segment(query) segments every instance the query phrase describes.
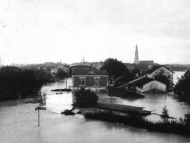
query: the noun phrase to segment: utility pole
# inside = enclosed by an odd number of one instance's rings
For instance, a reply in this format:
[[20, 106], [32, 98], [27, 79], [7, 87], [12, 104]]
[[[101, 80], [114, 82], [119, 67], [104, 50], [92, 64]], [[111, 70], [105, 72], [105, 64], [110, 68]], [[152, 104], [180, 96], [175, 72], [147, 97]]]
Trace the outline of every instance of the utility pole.
[[66, 78], [66, 90], [67, 88], [67, 76]]
[[40, 126], [40, 110], [38, 108], [38, 126]]
[[[46, 110], [46, 107], [43, 107], [43, 105], [45, 105], [45, 101], [44, 102], [42, 97], [41, 91], [39, 93], [41, 97], [41, 104], [39, 103], [39, 106], [35, 108], [35, 111], [38, 110], [38, 126], [40, 126], [40, 110]], [[42, 105], [42, 106], [41, 106]]]

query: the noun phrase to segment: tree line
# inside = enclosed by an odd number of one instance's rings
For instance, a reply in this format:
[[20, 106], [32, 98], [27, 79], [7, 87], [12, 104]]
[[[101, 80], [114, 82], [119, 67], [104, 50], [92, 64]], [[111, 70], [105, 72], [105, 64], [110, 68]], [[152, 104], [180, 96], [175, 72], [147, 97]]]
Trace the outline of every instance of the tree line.
[[[5, 100], [10, 100], [27, 97], [29, 95], [33, 95], [39, 91], [40, 91], [42, 86], [47, 83], [50, 82], [55, 82], [50, 72], [53, 67], [45, 68], [39, 67], [41, 68], [33, 68], [29, 69], [25, 68], [22, 69], [17, 67], [11, 66], [0, 67], [0, 101]], [[58, 71], [55, 76], [57, 78], [55, 79], [61, 80], [68, 76], [68, 73], [60, 68], [58, 68]]]
[[11, 66], [5, 66], [7, 67], [2, 67], [0, 70], [0, 100], [10, 100], [14, 99], [23, 98], [29, 95], [31, 95], [37, 92], [41, 89], [42, 85], [50, 81], [50, 75], [44, 71], [42, 70], [21, 69], [17, 67]]
[[190, 72], [186, 72], [178, 81], [176, 85], [175, 85], [173, 90], [178, 100], [179, 99], [181, 101], [185, 102], [190, 104]]

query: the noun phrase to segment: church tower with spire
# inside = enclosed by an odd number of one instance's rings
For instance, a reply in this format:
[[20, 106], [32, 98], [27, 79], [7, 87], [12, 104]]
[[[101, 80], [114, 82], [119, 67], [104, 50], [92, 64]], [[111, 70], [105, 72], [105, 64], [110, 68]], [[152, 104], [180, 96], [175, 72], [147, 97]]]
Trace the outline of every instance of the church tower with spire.
[[138, 48], [136, 44], [135, 58], [134, 61], [135, 64], [138, 64], [139, 62], [138, 52]]

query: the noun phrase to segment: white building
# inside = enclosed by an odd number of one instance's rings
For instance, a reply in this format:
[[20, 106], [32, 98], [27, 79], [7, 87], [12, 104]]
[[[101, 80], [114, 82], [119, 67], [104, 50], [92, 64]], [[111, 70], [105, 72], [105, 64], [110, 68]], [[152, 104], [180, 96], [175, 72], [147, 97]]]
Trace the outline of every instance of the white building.
[[166, 84], [163, 83], [151, 78], [145, 77], [142, 77], [138, 78], [123, 85], [117, 88], [125, 88], [131, 90], [132, 90], [136, 89], [137, 91], [144, 92], [166, 92]]
[[137, 82], [136, 86], [136, 90], [142, 92], [166, 92], [166, 85], [165, 84], [160, 82], [156, 80], [151, 80], [153, 81], [147, 81], [143, 83], [139, 83], [139, 85]]
[[175, 73], [166, 67], [164, 66], [158, 66], [152, 69], [149, 69], [147, 72], [146, 76], [150, 78], [154, 78], [155, 75], [162, 74], [166, 76], [167, 78], [168, 76], [168, 80], [169, 79], [171, 84], [173, 84], [173, 74]]

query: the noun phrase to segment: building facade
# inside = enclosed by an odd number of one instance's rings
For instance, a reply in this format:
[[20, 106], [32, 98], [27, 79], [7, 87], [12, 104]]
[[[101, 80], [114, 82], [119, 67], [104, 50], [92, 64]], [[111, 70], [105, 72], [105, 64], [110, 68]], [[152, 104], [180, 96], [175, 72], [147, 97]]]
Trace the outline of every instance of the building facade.
[[108, 81], [108, 73], [104, 70], [98, 70], [94, 68], [90, 67], [82, 66], [78, 66], [76, 67], [72, 67], [72, 76], [73, 88], [75, 89], [79, 89], [80, 87], [89, 88], [92, 90], [94, 90], [107, 89]]

